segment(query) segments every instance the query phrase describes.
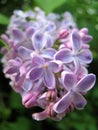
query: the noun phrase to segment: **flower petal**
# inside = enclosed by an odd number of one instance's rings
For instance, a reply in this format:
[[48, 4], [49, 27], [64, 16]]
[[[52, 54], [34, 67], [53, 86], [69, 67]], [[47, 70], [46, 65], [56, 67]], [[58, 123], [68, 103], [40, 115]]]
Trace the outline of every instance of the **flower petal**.
[[77, 73], [76, 71], [78, 81], [83, 77], [87, 75], [88, 73], [87, 67], [86, 69], [84, 66], [79, 65], [79, 69], [77, 69]]
[[41, 77], [39, 81], [39, 79], [34, 82], [33, 88], [33, 92], [39, 93], [43, 92], [44, 88], [43, 81], [43, 77]]
[[32, 95], [32, 97], [24, 104], [26, 108], [30, 108], [34, 106], [35, 104], [36, 106], [37, 96], [36, 95]]
[[10, 41], [7, 35], [3, 34], [2, 33], [1, 37], [4, 42], [9, 45], [10, 43]]
[[45, 42], [43, 42], [43, 34], [39, 32], [38, 32], [34, 33], [34, 34], [31, 39], [32, 41], [32, 42], [34, 49], [39, 51], [44, 48], [45, 44]]
[[53, 22], [49, 22], [51, 23], [48, 23], [48, 26], [47, 24], [45, 30], [50, 33], [51, 32], [55, 31], [56, 27], [54, 23]]
[[34, 106], [35, 105], [36, 105], [37, 98], [37, 94], [32, 91], [28, 92], [27, 94], [27, 92], [22, 95], [22, 104], [25, 105], [26, 108], [30, 108]]
[[92, 59], [92, 54], [90, 50], [89, 49], [85, 49], [83, 50], [82, 50], [78, 56], [79, 60], [84, 63], [88, 63], [86, 64], [91, 63]]
[[83, 43], [87, 43], [91, 41], [93, 38], [92, 36], [88, 35], [84, 35], [82, 38]]
[[55, 78], [53, 73], [48, 69], [46, 69], [44, 73], [45, 73], [44, 76], [44, 82], [46, 86], [46, 88], [47, 86], [49, 90], [56, 88], [55, 87]]
[[46, 46], [46, 48], [48, 48], [52, 47], [53, 43], [52, 37], [48, 34], [43, 35], [45, 36]]
[[45, 70], [41, 67], [34, 67], [31, 71], [29, 75], [30, 77], [30, 79], [34, 81], [35, 80], [39, 80], [41, 77], [44, 71]]
[[76, 52], [80, 49], [81, 45], [81, 40], [79, 35], [78, 30], [74, 30], [72, 34], [72, 41], [73, 51]]
[[73, 61], [73, 56], [72, 58], [71, 50], [69, 49], [62, 49], [58, 51], [55, 55], [55, 59], [58, 60], [59, 60], [65, 63], [69, 63]]
[[22, 87], [25, 80], [25, 74], [21, 76], [17, 82], [15, 82], [15, 83], [12, 87], [15, 91], [20, 93], [22, 91]]
[[58, 71], [62, 70], [63, 66], [62, 62], [58, 60], [52, 60], [54, 61], [50, 61], [48, 66], [51, 71], [55, 73], [60, 72]]
[[87, 74], [89, 75], [85, 76], [80, 80], [75, 88], [75, 90], [79, 91], [80, 92], [86, 92], [93, 88], [94, 85], [96, 80], [96, 76], [93, 74]]
[[47, 108], [45, 107], [49, 105], [49, 101], [47, 99], [46, 101], [46, 96], [47, 92], [43, 93], [38, 99], [37, 102], [40, 107], [44, 109]]
[[27, 28], [26, 31], [27, 37], [31, 38], [34, 33], [35, 29], [31, 26]]
[[22, 64], [22, 60], [18, 57], [14, 58], [16, 59], [12, 59], [8, 61], [9, 65], [18, 67]]
[[63, 82], [64, 86], [66, 89], [68, 91], [73, 88], [75, 83], [76, 83], [76, 76], [74, 74], [63, 71], [61, 74], [61, 78]]
[[24, 74], [26, 74], [26, 68], [23, 64], [19, 69], [20, 75], [21, 76]]
[[32, 58], [32, 64], [38, 66], [46, 64], [45, 63], [45, 62], [44, 58], [38, 55], [34, 55]]
[[30, 59], [30, 54], [32, 51], [31, 50], [26, 48], [22, 46], [21, 45], [18, 49], [18, 52], [19, 56], [23, 58], [24, 59]]
[[47, 109], [44, 110], [44, 111], [37, 113], [32, 114], [32, 118], [38, 121], [40, 121], [44, 120], [50, 116], [47, 114]]
[[57, 113], [63, 113], [70, 105], [72, 100], [72, 96], [70, 92], [69, 92], [65, 95], [56, 103], [55, 104], [53, 107], [54, 111]]
[[10, 67], [6, 72], [6, 74], [14, 74], [18, 72], [18, 68], [16, 67]]
[[73, 102], [75, 106], [76, 109], [83, 109], [84, 107], [87, 103], [86, 99], [81, 95], [82, 94], [76, 93], [74, 91], [73, 98]]
[[23, 88], [26, 92], [30, 91], [33, 86], [33, 85], [32, 81], [28, 79], [29, 80], [25, 80], [23, 87]]
[[88, 28], [82, 28], [79, 32], [81, 33], [88, 34]]
[[42, 51], [42, 57], [49, 59], [53, 59], [54, 55], [56, 52], [56, 50], [52, 48], [48, 48]]
[[20, 29], [14, 28], [12, 31], [12, 35], [11, 35], [13, 40], [17, 43], [22, 42], [24, 39], [24, 34], [23, 33]]

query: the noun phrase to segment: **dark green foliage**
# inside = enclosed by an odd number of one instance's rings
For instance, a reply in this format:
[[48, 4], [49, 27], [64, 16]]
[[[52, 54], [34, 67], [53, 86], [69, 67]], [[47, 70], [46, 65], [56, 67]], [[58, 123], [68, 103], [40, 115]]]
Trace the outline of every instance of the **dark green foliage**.
[[[87, 105], [83, 111], [78, 111], [76, 110], [65, 117], [62, 121], [58, 122], [54, 122], [54, 121], [48, 119], [44, 121], [40, 122], [39, 122], [32, 120], [31, 113], [35, 111], [31, 109], [30, 110], [26, 110], [22, 105], [21, 101], [21, 97], [11, 89], [8, 83], [8, 80], [4, 78], [4, 76], [2, 72], [2, 66], [0, 63], [0, 130], [18, 130], [16, 129], [25, 130], [52, 130], [50, 129], [59, 130], [97, 130], [98, 128], [97, 123], [98, 125], [98, 115], [97, 117], [98, 109], [98, 82], [96, 82], [96, 84], [93, 90], [88, 93], [86, 97], [88, 101]], [[8, 24], [9, 20], [9, 18], [12, 14], [14, 9], [22, 9], [26, 10], [35, 8], [34, 7], [34, 6], [38, 6], [45, 10], [47, 14], [48, 13], [52, 11], [56, 12], [57, 13], [62, 13], [65, 11], [70, 11], [74, 17], [75, 20], [79, 28], [86, 27], [88, 27], [89, 31], [89, 33], [93, 36], [93, 40], [91, 43], [91, 49], [93, 53], [94, 59], [92, 63], [89, 67], [89, 72], [95, 73], [97, 77], [98, 75], [98, 24], [98, 4], [97, 0], [0, 0], [0, 34], [4, 33]], [[0, 47], [2, 46], [1, 44]]]
[[[55, 9], [62, 5], [67, 1], [65, 0], [59, 0], [61, 1], [57, 0], [43, 0], [43, 2], [40, 0], [35, 0], [36, 5], [40, 6], [41, 8], [45, 10], [46, 14], [47, 13], [54, 11], [54, 9]], [[49, 7], [49, 5], [50, 5], [50, 6]]]

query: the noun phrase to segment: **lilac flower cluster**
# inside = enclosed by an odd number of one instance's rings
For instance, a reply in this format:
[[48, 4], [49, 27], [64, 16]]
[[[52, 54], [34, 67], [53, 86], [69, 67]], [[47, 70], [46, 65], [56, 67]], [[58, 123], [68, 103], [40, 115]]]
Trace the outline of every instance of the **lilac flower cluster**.
[[51, 13], [46, 16], [44, 11], [36, 7], [35, 10], [31, 11], [24, 12], [20, 10], [16, 10], [12, 16], [6, 34], [4, 34], [0, 37], [8, 44], [9, 50], [3, 46], [1, 50], [4, 55], [2, 59], [3, 67], [3, 71], [6, 77], [10, 79], [10, 84], [13, 89], [21, 95], [22, 99], [22, 104], [27, 108], [39, 107], [44, 110], [41, 112], [32, 114], [32, 117], [36, 120], [43, 120], [47, 118], [50, 118], [57, 121], [61, 120], [66, 114], [74, 110], [74, 108], [79, 109], [79, 110], [84, 108], [87, 102], [83, 95], [85, 95], [88, 91], [92, 89], [95, 83], [96, 77], [94, 74], [88, 74], [87, 65], [92, 62], [92, 54], [88, 43], [92, 40], [92, 36], [88, 35], [88, 29], [86, 28], [79, 30], [74, 22], [72, 17], [70, 13], [66, 12], [61, 16], [57, 14]]

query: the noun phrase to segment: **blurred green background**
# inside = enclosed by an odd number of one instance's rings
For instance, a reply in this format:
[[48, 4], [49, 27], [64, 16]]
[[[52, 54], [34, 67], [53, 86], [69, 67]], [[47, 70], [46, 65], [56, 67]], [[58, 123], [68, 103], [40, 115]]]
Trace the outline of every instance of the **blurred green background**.
[[[0, 130], [18, 130], [16, 129], [24, 130], [35, 130], [33, 129], [40, 130], [48, 130], [52, 129], [57, 130], [98, 130], [98, 115], [97, 117], [98, 111], [98, 83], [97, 81], [95, 86], [86, 96], [88, 103], [84, 110], [82, 111], [78, 111], [76, 110], [65, 117], [62, 121], [58, 122], [53, 121], [49, 119], [39, 122], [33, 120], [31, 116], [31, 115], [34, 111], [34, 109], [25, 109], [21, 104], [21, 97], [12, 90], [8, 84], [9, 80], [4, 78], [4, 76], [2, 72], [2, 65], [0, 62]], [[94, 58], [88, 69], [90, 74], [90, 72], [95, 73], [98, 78], [98, 54], [97, 56], [98, 50], [98, 4], [97, 0], [0, 0], [0, 35], [5, 32], [7, 26], [9, 21], [9, 19], [15, 9], [21, 9], [25, 10], [32, 9], [36, 6], [40, 7], [48, 13], [52, 11], [58, 13], [62, 13], [65, 11], [70, 11], [74, 17], [75, 20], [79, 28], [86, 27], [89, 29], [89, 35], [90, 33], [93, 37], [93, 41], [90, 43]], [[3, 56], [1, 55], [0, 55], [1, 58]], [[0, 47], [2, 46], [1, 44]]]

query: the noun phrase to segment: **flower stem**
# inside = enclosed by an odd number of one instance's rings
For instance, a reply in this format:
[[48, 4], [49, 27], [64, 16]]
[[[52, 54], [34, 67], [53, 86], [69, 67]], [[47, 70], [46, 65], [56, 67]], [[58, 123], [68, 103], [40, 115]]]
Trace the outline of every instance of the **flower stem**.
[[10, 49], [8, 45], [7, 46], [7, 42], [6, 44], [3, 40], [0, 39], [0, 43], [4, 45], [9, 52], [10, 50]]

